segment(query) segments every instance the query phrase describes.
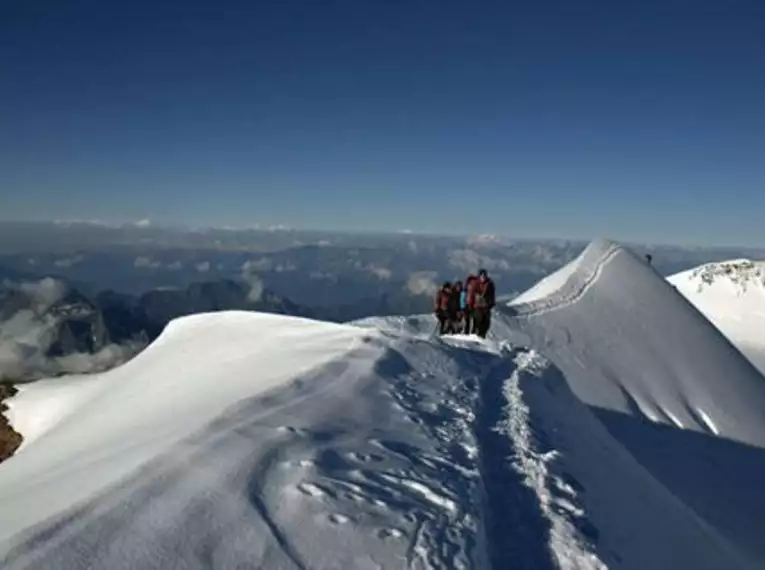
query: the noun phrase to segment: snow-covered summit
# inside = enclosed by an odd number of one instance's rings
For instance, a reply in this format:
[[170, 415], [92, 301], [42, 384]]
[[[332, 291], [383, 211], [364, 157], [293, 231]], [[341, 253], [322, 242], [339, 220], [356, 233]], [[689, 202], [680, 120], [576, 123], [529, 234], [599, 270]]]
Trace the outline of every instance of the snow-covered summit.
[[765, 262], [745, 260], [733, 260], [707, 264], [669, 277], [669, 282], [673, 285], [761, 370], [765, 371], [765, 291]]
[[[716, 328], [641, 258], [625, 248], [606, 241], [598, 241], [587, 248], [579, 258], [560, 271], [565, 277], [559, 287], [547, 295], [523, 303], [513, 302], [510, 308], [515, 313], [516, 329], [531, 337], [531, 345], [547, 347], [546, 352], [565, 372], [570, 367], [567, 378], [577, 395], [590, 405], [707, 433], [712, 431], [743, 442], [765, 446], [765, 384], [762, 377], [720, 333]], [[711, 410], [720, 410], [713, 429], [705, 419]]]
[[755, 570], [765, 565], [765, 492], [765, 379], [720, 332], [642, 259], [614, 243], [594, 242], [575, 262], [495, 314], [492, 338], [434, 337], [432, 316], [370, 319], [349, 326], [241, 312], [200, 315], [175, 321], [161, 338], [131, 362], [101, 376], [32, 384], [10, 401], [12, 423], [26, 438], [23, 448], [0, 468], [0, 566], [7, 569], [160, 568], [170, 563], [187, 568], [469, 568], [479, 570], [514, 567], [548, 570]]
[[758, 294], [765, 297], [765, 262], [740, 259], [706, 264], [690, 270], [676, 274], [670, 279], [673, 283], [686, 285], [685, 290], [689, 289], [691, 284], [696, 287], [697, 292], [701, 293], [708, 290], [715, 291], [724, 290], [728, 293], [739, 295], [750, 293]]

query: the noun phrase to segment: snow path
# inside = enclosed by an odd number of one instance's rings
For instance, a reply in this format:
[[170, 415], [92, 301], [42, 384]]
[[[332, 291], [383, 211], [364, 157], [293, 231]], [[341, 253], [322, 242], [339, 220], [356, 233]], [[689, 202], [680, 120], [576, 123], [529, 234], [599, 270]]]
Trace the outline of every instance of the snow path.
[[540, 288], [532, 302], [513, 304], [497, 312], [490, 341], [469, 337], [434, 337], [432, 317], [369, 319], [352, 326], [243, 314], [202, 315], [175, 322], [168, 333], [130, 364], [88, 381], [77, 378], [66, 392], [50, 383], [37, 384], [12, 403], [14, 417], [32, 436], [23, 450], [0, 467], [0, 567], [12, 570], [106, 568], [155, 568], [412, 569], [665, 570], [751, 570], [763, 568], [765, 520], [765, 380], [720, 333], [642, 260], [612, 243], [592, 244], [575, 264]]
[[[370, 335], [349, 354], [298, 376], [288, 384], [236, 404], [194, 435], [175, 444], [117, 482], [99, 489], [88, 499], [0, 544], [0, 565], [7, 569], [104, 567], [113, 568], [161, 568], [179, 552], [184, 553], [184, 568], [231, 568], [241, 564], [283, 568], [487, 568], [481, 506], [483, 493], [474, 428], [479, 383], [502, 357], [488, 345], [477, 342], [434, 343], [413, 338]], [[0, 526], [6, 534], [17, 526], [26, 501], [20, 493], [4, 495]], [[49, 436], [43, 434], [14, 460], [19, 470]], [[98, 463], [85, 462], [79, 477], [77, 461], [68, 471], [79, 480]], [[0, 478], [13, 476], [13, 461], [0, 469]], [[27, 493], [40, 486], [49, 487], [38, 479]], [[313, 545], [334, 544], [325, 551]]]
[[[504, 388], [506, 402], [504, 419], [497, 429], [515, 443], [513, 463], [515, 470], [525, 478], [525, 484], [535, 492], [544, 516], [550, 523], [550, 546], [560, 570], [608, 570], [607, 566], [601, 562], [585, 535], [569, 518], [574, 518], [582, 529], [586, 528], [581, 522], [586, 520], [585, 513], [576, 503], [576, 492], [570, 484], [551, 475], [549, 465], [560, 456], [557, 450], [539, 451], [532, 431], [529, 406], [524, 402], [521, 380], [522, 375], [537, 377], [545, 374], [549, 363], [532, 351], [518, 353], [515, 359], [516, 368]], [[556, 487], [560, 495], [556, 498], [553, 494]]]
[[[721, 551], [736, 551], [730, 557], [754, 568], [765, 559], [765, 543], [760, 539], [765, 531], [765, 495], [757, 484], [765, 475], [765, 379], [720, 332], [641, 259], [625, 249], [598, 242], [587, 249], [564, 289], [529, 305], [510, 306], [499, 320], [551, 360], [576, 398], [608, 430], [609, 446], [631, 455], [658, 487], [651, 496], [667, 495], [666, 501], [681, 502], [694, 516], [677, 515], [687, 533], [699, 525], [715, 539], [701, 539], [719, 544]], [[590, 517], [610, 544], [616, 544], [615, 525], [604, 501], [593, 506]], [[635, 476], [625, 463], [623, 478]], [[640, 510], [628, 500], [611, 498], [628, 506]], [[629, 558], [639, 560], [643, 555], [634, 549]], [[602, 559], [611, 566], [614, 560], [603, 554]], [[582, 450], [571, 456], [578, 458], [587, 454]], [[646, 561], [645, 567], [657, 567], [655, 562]], [[660, 521], [653, 521], [653, 527], [666, 526]], [[625, 543], [620, 548], [624, 555], [629, 549]], [[735, 561], [717, 567], [735, 567]], [[591, 477], [597, 476], [593, 469], [586, 468]], [[630, 529], [635, 536], [646, 532]]]
[[[503, 386], [513, 378], [517, 359], [527, 353], [472, 338], [427, 339], [385, 333], [368, 337], [353, 351], [292, 380], [289, 384], [240, 402], [195, 434], [86, 500], [0, 544], [0, 566], [11, 569], [107, 567], [116, 569], [161, 568], [180, 553], [185, 568], [229, 568], [244, 564], [272, 568], [505, 568], [511, 559], [535, 568], [601, 568], [597, 566], [557, 566], [547, 530], [556, 516], [537, 496], [550, 481], [533, 481], [525, 465], [509, 460], [528, 456], [528, 442], [519, 437], [528, 431], [502, 432], [514, 407], [498, 407]], [[15, 506], [11, 499], [0, 519], [7, 529]], [[319, 544], [333, 544], [332, 549], [316, 549]]]

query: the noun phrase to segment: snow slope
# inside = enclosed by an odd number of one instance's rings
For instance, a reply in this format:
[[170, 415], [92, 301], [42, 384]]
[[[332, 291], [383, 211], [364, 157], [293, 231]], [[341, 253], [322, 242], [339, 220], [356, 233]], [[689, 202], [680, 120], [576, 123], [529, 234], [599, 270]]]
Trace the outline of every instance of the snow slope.
[[[60, 399], [63, 388], [53, 382], [27, 386], [11, 404], [15, 424], [33, 436], [23, 449], [0, 467], [0, 565], [4, 568], [164, 568], [169, 560], [185, 568], [320, 568], [485, 567], [477, 445], [471, 428], [477, 385], [502, 358], [488, 347], [455, 347], [409, 338], [394, 339], [364, 328], [261, 315], [222, 313], [177, 320], [156, 343], [130, 363], [101, 377], [72, 380], [72, 398]], [[52, 422], [35, 423], [55, 405]]]
[[[549, 296], [508, 307], [512, 328], [522, 331], [534, 345], [544, 352], [561, 372], [574, 395], [588, 407], [613, 438], [666, 493], [666, 505], [671, 499], [687, 508], [690, 516], [716, 535], [748, 565], [761, 566], [765, 558], [765, 544], [761, 540], [765, 527], [765, 497], [761, 483], [765, 476], [765, 379], [720, 332], [647, 264], [625, 248], [606, 242], [595, 242], [584, 252], [562, 287]], [[628, 519], [614, 521], [609, 515], [600, 520], [601, 507], [593, 509], [591, 521], [601, 529], [601, 541], [612, 543], [623, 527]]]
[[669, 281], [761, 370], [765, 370], [765, 286], [765, 263], [746, 260], [732, 260], [730, 261], [708, 264], [669, 277]]
[[714, 570], [759, 569], [765, 565], [765, 492], [765, 380], [737, 350], [669, 284], [628, 250], [600, 241], [543, 288], [496, 313], [492, 339], [432, 336], [432, 317], [368, 319], [354, 325], [335, 325], [284, 317], [239, 313], [201, 315], [175, 321], [157, 342], [130, 363], [101, 376], [30, 385], [11, 401], [13, 422], [28, 439], [20, 452], [0, 467], [0, 567], [5, 569], [156, 568], [429, 568], [571, 570]]

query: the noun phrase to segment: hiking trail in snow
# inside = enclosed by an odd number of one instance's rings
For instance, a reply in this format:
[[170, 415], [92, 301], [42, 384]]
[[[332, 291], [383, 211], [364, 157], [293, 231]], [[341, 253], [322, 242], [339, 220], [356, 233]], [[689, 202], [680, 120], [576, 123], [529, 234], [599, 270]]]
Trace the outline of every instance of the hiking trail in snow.
[[13, 570], [102, 568], [284, 568], [626, 570], [658, 569], [729, 570], [762, 568], [765, 495], [760, 489], [765, 473], [765, 380], [723, 336], [647, 265], [618, 245], [602, 242], [591, 245], [577, 261], [497, 313], [489, 341], [470, 337], [432, 337], [432, 317], [388, 317], [343, 326], [279, 316], [234, 312], [199, 315], [174, 321], [157, 341], [130, 363], [98, 376], [51, 380], [25, 386], [9, 403], [11, 420], [27, 438], [21, 450], [0, 468], [0, 566]]

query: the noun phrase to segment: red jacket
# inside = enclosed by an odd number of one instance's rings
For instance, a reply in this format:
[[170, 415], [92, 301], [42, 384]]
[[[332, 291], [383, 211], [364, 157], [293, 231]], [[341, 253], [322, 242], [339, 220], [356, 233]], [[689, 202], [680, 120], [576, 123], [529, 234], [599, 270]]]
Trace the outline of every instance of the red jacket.
[[451, 289], [446, 289], [440, 288], [435, 296], [434, 303], [434, 312], [447, 311], [449, 310], [450, 301], [452, 294]]
[[469, 278], [466, 284], [467, 286], [467, 299], [466, 304], [469, 309], [473, 309], [475, 306], [475, 300], [478, 287], [479, 283], [477, 277], [472, 277], [474, 278]]
[[493, 281], [488, 278], [482, 282], [478, 279], [476, 280], [476, 284], [472, 307], [492, 309], [495, 304], [495, 287]]

